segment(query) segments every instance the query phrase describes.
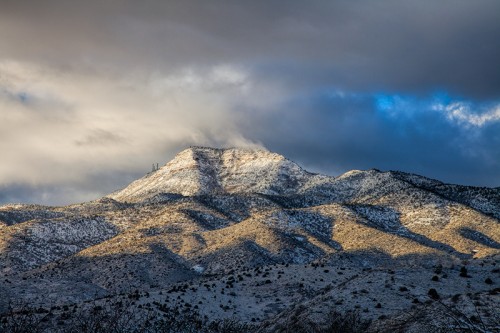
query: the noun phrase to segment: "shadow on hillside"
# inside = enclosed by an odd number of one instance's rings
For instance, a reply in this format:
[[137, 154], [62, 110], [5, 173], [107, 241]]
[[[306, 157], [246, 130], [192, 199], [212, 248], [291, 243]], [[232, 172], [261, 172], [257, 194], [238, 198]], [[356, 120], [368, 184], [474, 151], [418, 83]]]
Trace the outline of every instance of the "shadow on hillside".
[[56, 211], [56, 208], [52, 207], [44, 206], [37, 206], [33, 205], [31, 209], [22, 208], [20, 209], [14, 208], [6, 210], [0, 211], [0, 223], [9, 226], [25, 222], [32, 220], [47, 220], [51, 219], [62, 218], [68, 215], [64, 212]]
[[[72, 257], [24, 276], [26, 280], [19, 278], [16, 282], [17, 288], [9, 290], [9, 299], [17, 301], [26, 300], [36, 294], [39, 302], [30, 303], [34, 306], [45, 306], [57, 303], [60, 304], [90, 300], [120, 293], [129, 293], [137, 289], [142, 291], [155, 290], [166, 290], [176, 283], [194, 280], [197, 275], [190, 268], [193, 263], [188, 262], [160, 243], [150, 244], [151, 253], [108, 255], [93, 257]], [[410, 254], [397, 257], [376, 249], [337, 252], [329, 257], [332, 264], [339, 267], [353, 265], [361, 270], [382, 268], [387, 269], [426, 267], [430, 268], [447, 261], [454, 261], [455, 257], [445, 254]], [[199, 263], [208, 268], [204, 263], [218, 263], [220, 268], [216, 273], [228, 273], [234, 269], [261, 267], [268, 265], [288, 263], [302, 264], [306, 262], [286, 261], [286, 256], [279, 256], [251, 240], [244, 240], [236, 247], [222, 248], [199, 259]], [[13, 285], [6, 286], [4, 281], [0, 281], [0, 291]], [[310, 262], [321, 253], [311, 253]], [[289, 259], [297, 258], [295, 253], [289, 253]], [[0, 313], [2, 309], [0, 301]]]
[[204, 206], [215, 211], [229, 220], [239, 222], [247, 218], [251, 215], [249, 202], [251, 198], [250, 196], [238, 195], [203, 195], [194, 197], [195, 201]]
[[192, 209], [183, 209], [182, 212], [184, 213], [203, 229], [206, 230], [215, 230], [223, 228], [235, 223], [230, 220], [218, 217], [215, 215], [205, 211]]
[[276, 264], [290, 264], [307, 263], [325, 255], [323, 250], [305, 240], [300, 241], [289, 235], [280, 234], [276, 236], [284, 243], [283, 247], [279, 248], [275, 251], [260, 245], [254, 240], [248, 239], [241, 239], [238, 243], [223, 247], [202, 256], [197, 261], [212, 273], [217, 273], [245, 267], [255, 267]]
[[[188, 262], [161, 243], [153, 243], [149, 245], [150, 252], [130, 253], [130, 249], [126, 249], [121, 253], [90, 256], [74, 255], [15, 276], [8, 276], [0, 281], [0, 289], [9, 288], [9, 298], [14, 299], [28, 298], [34, 304], [41, 302], [47, 304], [54, 303], [58, 300], [84, 301], [117, 293], [130, 292], [137, 289], [146, 290], [153, 288], [164, 288], [174, 283], [192, 279], [195, 275]], [[36, 296], [37, 300], [32, 299]]]
[[241, 242], [237, 244], [231, 244], [227, 246], [218, 248], [215, 250], [200, 256], [200, 257], [197, 261], [201, 263], [201, 266], [211, 273], [217, 273], [245, 267], [252, 267], [278, 263], [279, 261], [273, 253], [267, 249], [259, 245], [254, 240], [241, 240]]
[[434, 253], [425, 254], [419, 253], [413, 253], [394, 256], [384, 251], [377, 248], [367, 248], [369, 249], [357, 250], [351, 250], [335, 253], [328, 257], [332, 264], [341, 266], [344, 263], [353, 264], [361, 269], [372, 268], [387, 268], [394, 269], [398, 268], [421, 267], [432, 268], [436, 265], [445, 263], [446, 262], [454, 263], [459, 259], [452, 255], [445, 253], [438, 254]]
[[300, 227], [301, 230], [310, 236], [315, 238], [334, 250], [339, 251], [343, 249], [340, 243], [333, 240], [334, 234], [333, 226], [335, 222], [333, 218], [317, 212], [306, 211], [290, 209], [285, 211], [288, 215], [289, 223], [296, 224]]
[[[199, 179], [201, 188], [205, 188], [209, 189], [211, 193], [224, 193], [218, 173], [218, 165], [214, 165], [214, 160], [211, 159], [210, 154], [206, 150], [202, 149], [194, 149], [193, 152], [193, 158], [196, 162], [198, 166], [200, 174], [206, 176]], [[221, 159], [216, 159], [215, 162], [219, 163]]]
[[274, 203], [283, 208], [288, 209], [306, 208], [320, 205], [334, 203], [338, 201], [331, 197], [333, 196], [331, 194], [322, 196], [323, 195], [315, 193], [310, 195], [273, 195], [259, 194], [264, 198]]
[[476, 230], [471, 229], [466, 227], [459, 229], [459, 234], [463, 237], [478, 243], [484, 246], [489, 247], [495, 249], [500, 249], [500, 243], [497, 242], [486, 235]]
[[394, 209], [389, 207], [365, 204], [363, 205], [345, 205], [357, 215], [362, 217], [362, 219], [357, 221], [357, 223], [385, 232], [414, 241], [426, 247], [451, 254], [461, 259], [467, 259], [472, 258], [472, 254], [460, 252], [448, 244], [433, 240], [424, 235], [413, 232], [401, 223], [400, 218], [400, 213]]

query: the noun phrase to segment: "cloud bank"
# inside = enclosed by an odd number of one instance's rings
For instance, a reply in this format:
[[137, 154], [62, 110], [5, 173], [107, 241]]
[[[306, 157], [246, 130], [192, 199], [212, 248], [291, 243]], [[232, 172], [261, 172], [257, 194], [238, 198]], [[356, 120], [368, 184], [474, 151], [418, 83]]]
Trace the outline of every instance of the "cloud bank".
[[121, 0], [74, 2], [51, 0], [21, 2], [6, 0], [0, 3], [0, 103], [0, 203], [17, 201], [62, 204], [92, 199], [119, 188], [148, 171], [152, 162], [166, 163], [178, 151], [190, 145], [229, 146], [258, 146], [282, 153], [313, 170], [335, 175], [351, 169], [399, 169], [457, 183], [500, 187], [500, 68], [496, 64], [500, 54], [500, 2], [491, 0], [467, 1], [292, 1], [215, 1], [207, 2], [146, 0], [141, 2]]

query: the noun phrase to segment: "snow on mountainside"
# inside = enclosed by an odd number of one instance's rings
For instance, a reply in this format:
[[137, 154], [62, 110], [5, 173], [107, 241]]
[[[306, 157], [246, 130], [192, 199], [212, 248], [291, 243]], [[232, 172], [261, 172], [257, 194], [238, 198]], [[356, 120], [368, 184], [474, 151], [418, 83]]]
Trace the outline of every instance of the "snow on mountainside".
[[6, 225], [10, 225], [27, 221], [37, 218], [38, 219], [52, 219], [64, 216], [64, 213], [56, 211], [47, 207], [36, 205], [23, 205], [17, 204], [15, 205], [8, 205], [0, 206], [0, 227], [2, 224]]
[[500, 219], [500, 188], [489, 188], [469, 186], [446, 184], [436, 180], [431, 180], [425, 177], [399, 172], [392, 172], [393, 175], [399, 179], [406, 181], [413, 185], [441, 196], [461, 203], [469, 206], [482, 212]]
[[281, 195], [294, 194], [302, 191], [309, 187], [328, 181], [330, 177], [312, 174], [304, 170], [297, 165], [278, 154], [262, 150], [238, 149], [218, 149], [198, 147], [194, 147], [185, 150], [180, 153], [171, 161], [161, 168], [134, 182], [124, 189], [107, 196], [118, 201], [138, 202], [160, 193], [178, 193], [186, 196], [208, 194], [235, 193], [257, 193], [273, 195]]
[[82, 218], [43, 220], [24, 223], [15, 226], [13, 234], [7, 249], [0, 253], [0, 261], [7, 264], [3, 271], [7, 274], [13, 270], [24, 270], [39, 266], [43, 264], [49, 263], [76, 253], [83, 249], [101, 242], [116, 235], [118, 231], [116, 227], [106, 222], [104, 218], [100, 217], [94, 218]]
[[[281, 155], [263, 150], [192, 147], [181, 152], [162, 168], [99, 200], [62, 207], [47, 207], [36, 205], [0, 205], [0, 318], [10, 302], [25, 302], [42, 309], [58, 304], [76, 307], [91, 301], [120, 304], [129, 299], [139, 312], [155, 303], [163, 313], [167, 307], [183, 313], [196, 309], [208, 319], [235, 318], [248, 322], [272, 321], [269, 332], [285, 317], [299, 310], [310, 318], [329, 311], [333, 305], [342, 311], [363, 309], [363, 316], [386, 324], [383, 318], [418, 310], [427, 304], [429, 288], [437, 289], [443, 302], [460, 293], [480, 298], [484, 304], [500, 307], [497, 297], [500, 250], [500, 189], [451, 185], [417, 175], [394, 171], [354, 170], [337, 177], [309, 173]], [[467, 265], [470, 275], [464, 278], [459, 273], [461, 265]]]

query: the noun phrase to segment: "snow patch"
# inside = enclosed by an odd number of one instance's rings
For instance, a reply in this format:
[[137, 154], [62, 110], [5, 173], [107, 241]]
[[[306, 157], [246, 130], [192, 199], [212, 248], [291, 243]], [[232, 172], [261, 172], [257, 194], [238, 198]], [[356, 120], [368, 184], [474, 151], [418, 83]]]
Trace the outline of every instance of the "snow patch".
[[196, 264], [198, 265], [193, 266], [192, 269], [193, 270], [197, 273], [201, 274], [202, 273], [206, 270], [205, 269], [203, 266]]

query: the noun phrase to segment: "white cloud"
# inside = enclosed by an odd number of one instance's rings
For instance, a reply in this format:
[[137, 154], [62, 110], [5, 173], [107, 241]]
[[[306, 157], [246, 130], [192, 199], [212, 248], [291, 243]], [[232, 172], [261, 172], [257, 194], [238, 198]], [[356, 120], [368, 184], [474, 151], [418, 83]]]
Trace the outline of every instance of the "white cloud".
[[211, 79], [214, 83], [231, 85], [241, 87], [248, 83], [248, 74], [243, 70], [233, 66], [224, 65], [214, 66], [210, 74]]
[[135, 172], [148, 170], [150, 162], [165, 161], [174, 153], [190, 144], [218, 146], [261, 146], [258, 142], [251, 141], [242, 136], [238, 127], [240, 115], [232, 109], [237, 105], [252, 103], [259, 93], [253, 90], [250, 75], [242, 69], [227, 65], [198, 69], [184, 69], [173, 75], [163, 75], [129, 74], [121, 76], [104, 73], [77, 71], [65, 71], [33, 64], [5, 60], [0, 62], [0, 148], [2, 152], [2, 162], [0, 166], [0, 185], [19, 183], [37, 185], [87, 182], [92, 174], [110, 170]]
[[242, 69], [231, 65], [217, 65], [210, 68], [198, 68], [187, 67], [180, 70], [173, 74], [163, 75], [156, 73], [150, 77], [149, 84], [154, 95], [157, 96], [174, 91], [193, 92], [220, 91], [224, 90], [231, 93], [242, 94], [248, 92], [251, 87], [251, 83], [250, 74]]
[[[491, 123], [500, 122], [500, 104], [496, 104], [485, 107], [474, 107], [473, 103], [458, 101], [447, 104], [434, 104], [432, 108], [437, 111], [444, 112], [447, 119], [458, 124], [469, 127], [482, 127]], [[476, 108], [481, 112], [477, 112]]]
[[384, 113], [384, 114], [396, 119], [412, 117], [417, 114], [426, 112], [430, 110], [441, 113], [450, 122], [465, 127], [482, 127], [486, 125], [500, 121], [500, 103], [474, 103], [473, 101], [461, 100], [453, 100], [446, 96], [436, 96], [433, 98], [416, 98], [411, 96], [392, 94], [394, 95], [378, 94], [373, 96], [376, 110]]

